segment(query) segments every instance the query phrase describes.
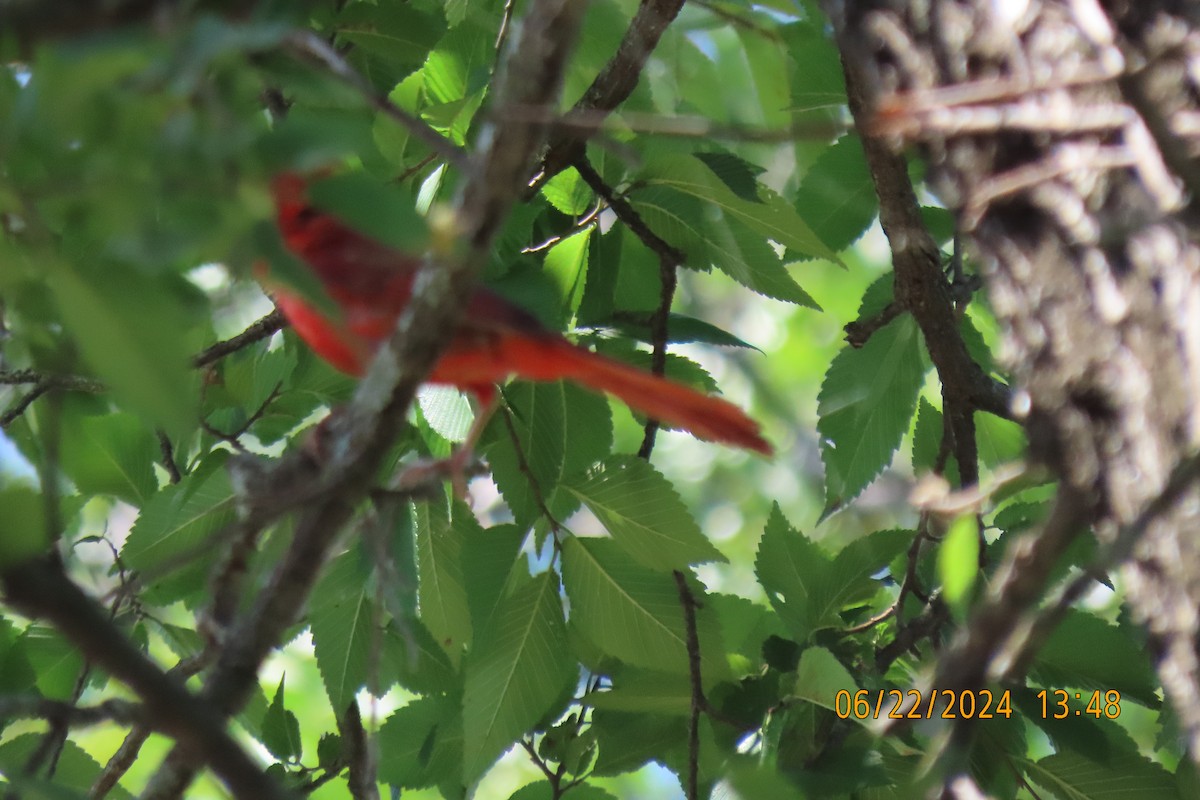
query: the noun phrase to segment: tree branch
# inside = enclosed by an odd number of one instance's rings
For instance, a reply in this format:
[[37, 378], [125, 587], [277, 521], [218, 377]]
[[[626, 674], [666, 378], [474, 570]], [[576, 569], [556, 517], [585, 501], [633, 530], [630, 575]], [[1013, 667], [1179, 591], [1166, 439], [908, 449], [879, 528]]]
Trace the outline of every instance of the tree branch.
[[207, 366], [253, 343], [269, 337], [287, 324], [279, 309], [275, 309], [249, 326], [245, 330], [229, 339], [215, 343], [197, 355], [192, 360], [192, 367], [199, 368]]
[[[262, 526], [286, 510], [295, 510], [297, 522], [291, 545], [251, 608], [233, 623], [226, 643], [204, 687], [203, 698], [218, 714], [229, 715], [241, 708], [253, 690], [261, 664], [299, 614], [337, 535], [371, 485], [376, 469], [402, 429], [409, 403], [453, 331], [496, 235], [524, 184], [534, 152], [544, 135], [543, 124], [495, 124], [511, 106], [552, 106], [557, 100], [566, 58], [575, 39], [584, 4], [567, 0], [533, 0], [506, 57], [489, 123], [478, 140], [483, 143], [458, 201], [455, 224], [435, 223], [433, 251], [439, 265], [422, 269], [416, 280], [413, 299], [398, 321], [396, 332], [382, 345], [350, 404], [328, 421], [327, 462], [315, 465], [302, 452], [284, 460], [256, 486], [263, 495], [250, 497], [249, 521]], [[178, 752], [161, 769], [155, 780], [165, 786], [186, 788], [196, 768], [182, 765]]]
[[586, 118], [590, 129], [595, 130], [597, 115], [603, 117], [612, 111], [632, 93], [649, 58], [666, 28], [677, 16], [683, 5], [683, 0], [643, 0], [629, 26], [616, 52], [573, 108], [564, 118], [564, 127], [555, 126], [537, 178], [537, 185], [548, 180], [582, 156], [588, 136], [579, 129], [571, 130], [572, 121], [578, 118]]
[[673, 574], [676, 584], [681, 607], [684, 613], [691, 694], [688, 728], [688, 760], [685, 784], [687, 800], [699, 800], [698, 782], [699, 764], [699, 723], [701, 715], [707, 704], [703, 689], [701, 669], [701, 658], [695, 614], [697, 603], [688, 586], [684, 574], [676, 569]]
[[[666, 354], [669, 335], [668, 326], [671, 307], [677, 286], [677, 267], [684, 261], [684, 254], [655, 233], [649, 227], [630, 203], [607, 184], [584, 155], [580, 154], [573, 165], [586, 183], [603, 199], [616, 215], [642, 242], [649, 249], [658, 256], [660, 268], [660, 302], [650, 320], [652, 347], [652, 373], [659, 375], [665, 374]], [[657, 420], [649, 419], [646, 424], [644, 438], [637, 455], [647, 460], [652, 453], [659, 424]]]
[[355, 800], [378, 800], [379, 796], [378, 790], [375, 760], [371, 751], [371, 744], [364, 729], [357, 700], [352, 700], [344, 714], [338, 716], [337, 723], [347, 761], [349, 776], [348, 780], [351, 797]]
[[166, 734], [207, 763], [236, 796], [282, 799], [288, 796], [231, 737], [226, 730], [224, 719], [208, 704], [197, 698], [138, 651], [111, 622], [105, 612], [66, 576], [58, 559], [52, 556], [43, 556], [0, 574], [0, 585], [8, 602], [29, 616], [50, 622], [81, 651], [85, 659], [101, 667], [134, 690], [143, 702], [146, 723]]

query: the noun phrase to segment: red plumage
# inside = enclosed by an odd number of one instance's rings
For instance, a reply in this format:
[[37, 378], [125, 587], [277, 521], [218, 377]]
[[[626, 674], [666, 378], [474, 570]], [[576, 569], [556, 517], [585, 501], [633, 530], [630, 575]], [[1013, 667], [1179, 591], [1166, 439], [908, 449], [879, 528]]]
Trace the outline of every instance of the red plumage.
[[[757, 423], [730, 403], [575, 345], [511, 302], [485, 288], [475, 289], [460, 325], [427, 381], [451, 385], [475, 394], [486, 402], [495, 396], [495, 385], [514, 376], [533, 381], [571, 380], [596, 391], [613, 394], [634, 409], [671, 426], [686, 429], [700, 438], [770, 454], [773, 450], [762, 437]], [[299, 336], [321, 357], [340, 370], [353, 375], [362, 375], [376, 346], [393, 331], [396, 320], [409, 301], [420, 260], [370, 238], [309, 204], [305, 178], [288, 172], [276, 178], [273, 185], [277, 209], [277, 223], [287, 247], [313, 269], [329, 296], [343, 312], [339, 320], [330, 319], [284, 286], [272, 286], [277, 304]]]

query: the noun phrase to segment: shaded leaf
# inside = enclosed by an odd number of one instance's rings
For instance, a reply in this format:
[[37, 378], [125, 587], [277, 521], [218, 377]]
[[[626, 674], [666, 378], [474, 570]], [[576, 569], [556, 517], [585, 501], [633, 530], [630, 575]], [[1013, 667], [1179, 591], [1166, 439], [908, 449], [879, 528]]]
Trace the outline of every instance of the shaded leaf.
[[613, 456], [584, 476], [564, 484], [564, 489], [574, 494], [594, 513], [620, 546], [642, 565], [658, 570], [682, 570], [695, 563], [726, 560], [702, 533], [670, 483], [645, 460], [632, 456]]
[[468, 527], [476, 525], [473, 518], [452, 524], [446, 511], [429, 503], [413, 505], [415, 518], [419, 580], [418, 600], [421, 619], [446, 653], [456, 668], [460, 662], [463, 649], [470, 640], [471, 628], [466, 588], [463, 581], [461, 557], [463, 540]]
[[366, 683], [373, 636], [381, 637], [382, 633], [372, 627], [373, 614], [369, 586], [356, 550], [351, 550], [342, 554], [329, 564], [314, 590], [309, 618], [316, 661], [333, 710], [338, 715], [344, 714], [358, 691]]
[[463, 740], [461, 711], [457, 698], [425, 697], [413, 700], [390, 716], [381, 727], [378, 734], [379, 751], [388, 755], [379, 761], [379, 780], [400, 788], [420, 789], [459, 775], [461, 770]]
[[69, 407], [65, 407], [63, 417], [63, 446], [61, 456], [62, 467], [80, 492], [87, 494], [110, 494], [137, 506], [142, 506], [155, 494], [157, 483], [152, 466], [159, 452], [151, 430], [143, 420], [132, 414], [114, 413], [102, 416], [82, 416], [71, 413]]
[[[1039, 651], [1030, 672], [1046, 687], [1070, 687], [1104, 692], [1113, 688], [1149, 707], [1157, 707], [1160, 701], [1156, 693], [1158, 684], [1145, 646], [1139, 634], [1123, 626], [1114, 626], [1093, 615], [1081, 610], [1069, 610]], [[1097, 653], [1104, 653], [1102, 658], [1095, 657]]]
[[284, 761], [298, 760], [302, 753], [299, 724], [295, 715], [284, 707], [284, 698], [285, 676], [282, 676], [276, 692], [264, 718], [262, 726], [262, 742], [275, 757]]
[[813, 632], [825, 628], [839, 628], [845, 624], [841, 616], [844, 610], [863, 603], [873, 595], [878, 586], [871, 576], [906, 548], [912, 537], [910, 532], [893, 530], [876, 532], [853, 542], [832, 558], [808, 538], [790, 527], [776, 503], [773, 509], [760, 542], [755, 564], [756, 574], [770, 601], [797, 641], [804, 642]]
[[849, 246], [859, 238], [873, 221], [878, 209], [878, 202], [873, 181], [867, 166], [858, 135], [848, 134], [824, 151], [805, 175], [796, 194], [796, 211], [831, 250], [839, 251]]
[[465, 666], [466, 677], [463, 704], [464, 758], [464, 778], [469, 783], [479, 776], [504, 750], [542, 718], [576, 681], [576, 667], [567, 650], [566, 630], [556, 574], [544, 573], [501, 602], [492, 617], [492, 626], [480, 632]]
[[[117, 396], [148, 418], [141, 424], [158, 425], [173, 431], [191, 425], [196, 403], [196, 377], [189, 369], [186, 339], [178, 334], [180, 325], [190, 317], [168, 288], [115, 267], [104, 269], [102, 278], [63, 267], [53, 271], [49, 277], [61, 310], [64, 324], [73, 336], [88, 363]], [[169, 331], [177, 331], [176, 335], [163, 335]]]
[[[570, 537], [563, 544], [563, 583], [571, 603], [571, 624], [605, 653], [629, 664], [679, 675], [688, 675], [685, 626], [677, 586], [671, 574], [651, 570], [634, 563], [614, 542], [602, 539]], [[703, 606], [696, 614], [701, 647], [704, 680], [711, 681], [727, 673], [715, 618]]]

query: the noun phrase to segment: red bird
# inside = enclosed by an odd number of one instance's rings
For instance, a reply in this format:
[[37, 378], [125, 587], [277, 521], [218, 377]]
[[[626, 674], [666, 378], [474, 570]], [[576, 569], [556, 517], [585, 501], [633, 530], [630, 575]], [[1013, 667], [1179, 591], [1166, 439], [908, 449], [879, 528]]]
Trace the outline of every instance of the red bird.
[[[476, 395], [485, 408], [463, 450], [468, 454], [496, 400], [496, 385], [514, 376], [533, 381], [571, 380], [593, 390], [613, 394], [635, 410], [671, 426], [686, 429], [698, 437], [771, 455], [772, 447], [761, 437], [758, 424], [734, 405], [570, 343], [559, 333], [546, 329], [532, 315], [497, 294], [481, 287], [472, 294], [460, 325], [429, 376], [428, 382], [453, 386]], [[288, 248], [311, 268], [342, 313], [340, 319], [331, 319], [284, 286], [272, 285], [276, 303], [299, 336], [322, 358], [343, 372], [359, 377], [365, 370], [377, 345], [394, 331], [396, 320], [408, 303], [421, 259], [372, 239], [309, 204], [306, 178], [286, 172], [273, 181], [278, 226]]]

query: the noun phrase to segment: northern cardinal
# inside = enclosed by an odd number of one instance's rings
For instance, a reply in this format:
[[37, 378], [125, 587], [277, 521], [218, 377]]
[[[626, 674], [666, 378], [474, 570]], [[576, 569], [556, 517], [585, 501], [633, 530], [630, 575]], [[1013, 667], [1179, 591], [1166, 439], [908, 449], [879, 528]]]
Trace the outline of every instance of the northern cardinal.
[[[460, 452], [468, 455], [496, 401], [497, 384], [513, 376], [535, 381], [570, 380], [596, 391], [610, 393], [644, 415], [685, 430], [700, 438], [771, 454], [773, 449], [760, 435], [758, 424], [732, 404], [572, 344], [560, 334], [544, 327], [530, 314], [499, 295], [478, 287], [470, 297], [462, 322], [427, 379], [430, 383], [447, 384], [476, 395], [485, 408]], [[312, 269], [342, 314], [339, 319], [330, 319], [285, 286], [272, 284], [276, 304], [302, 339], [320, 356], [339, 370], [357, 376], [363, 373], [376, 346], [393, 331], [397, 319], [409, 301], [420, 258], [384, 245], [309, 204], [306, 177], [287, 172], [273, 180], [278, 226], [288, 248]]]

